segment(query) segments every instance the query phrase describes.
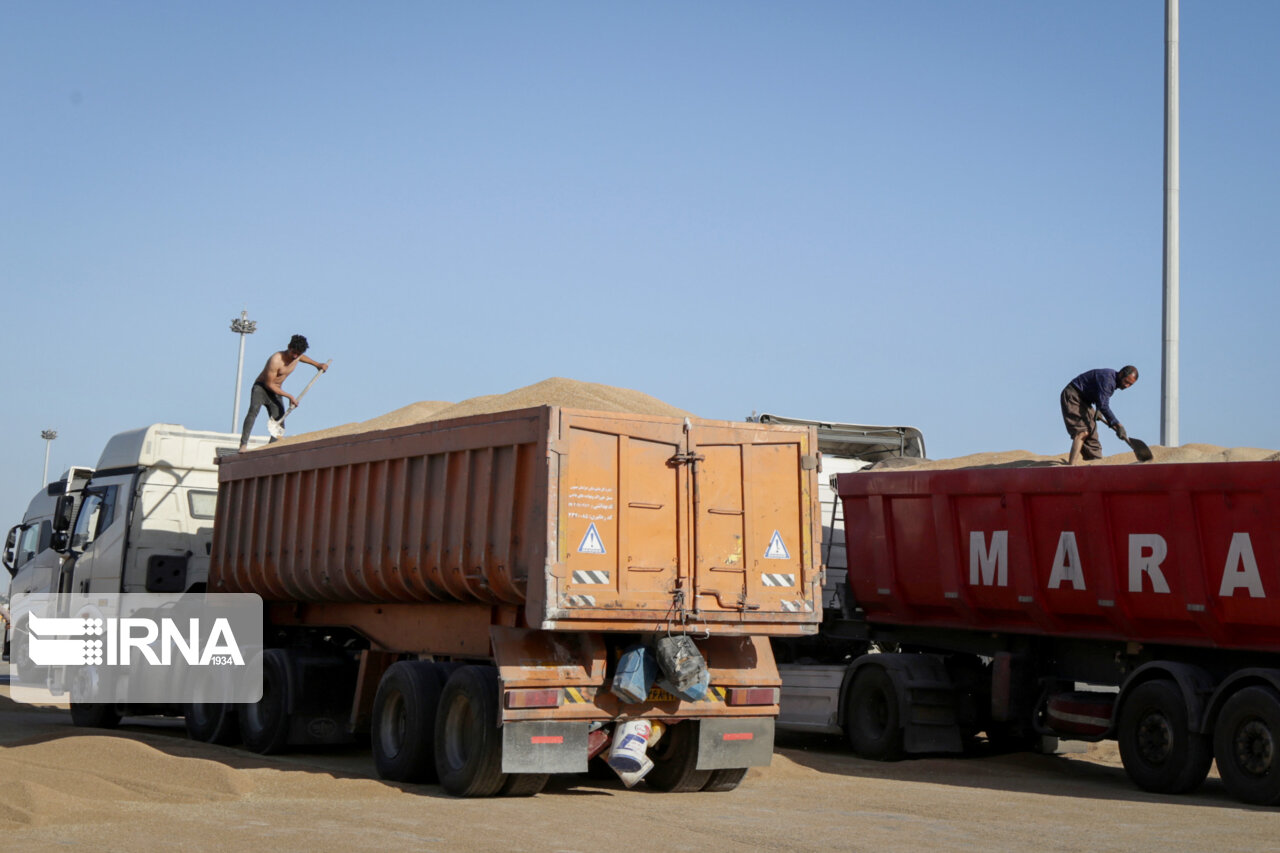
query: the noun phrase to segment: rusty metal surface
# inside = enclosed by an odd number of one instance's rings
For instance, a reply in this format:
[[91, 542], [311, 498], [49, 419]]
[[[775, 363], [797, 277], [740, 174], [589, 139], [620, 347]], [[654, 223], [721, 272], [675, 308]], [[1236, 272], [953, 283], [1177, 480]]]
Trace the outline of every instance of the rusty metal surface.
[[475, 604], [272, 603], [267, 608], [269, 620], [274, 626], [325, 627], [348, 627], [368, 639], [376, 651], [451, 656], [482, 659], [490, 655], [489, 628], [497, 619], [491, 606]]
[[819, 619], [817, 472], [804, 463], [817, 447], [813, 429], [541, 407], [261, 449], [222, 460], [209, 590], [255, 592], [270, 602], [351, 603], [465, 602], [523, 607], [526, 626], [564, 629], [705, 631], [709, 633], [812, 633]]
[[[595, 679], [567, 678], [559, 683], [562, 694], [561, 704], [554, 708], [503, 709], [503, 720], [583, 720], [614, 719], [619, 717], [674, 720], [692, 718], [725, 717], [776, 717], [779, 705], [731, 706], [726, 701], [728, 691], [736, 687], [779, 688], [781, 681], [769, 641], [759, 636], [703, 638], [697, 641], [710, 675], [710, 686], [705, 697], [697, 701], [685, 701], [654, 687], [648, 701], [639, 703], [624, 703], [612, 693], [603, 672], [603, 660]], [[517, 658], [510, 656], [501, 669], [504, 689], [555, 682], [541, 660], [531, 669], [522, 669]], [[518, 647], [511, 645], [506, 651], [514, 651]]]

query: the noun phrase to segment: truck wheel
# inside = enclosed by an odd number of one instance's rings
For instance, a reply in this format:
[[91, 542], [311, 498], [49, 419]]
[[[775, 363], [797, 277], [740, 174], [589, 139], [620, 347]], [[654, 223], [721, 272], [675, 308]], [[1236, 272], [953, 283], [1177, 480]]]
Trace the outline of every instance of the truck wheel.
[[1119, 747], [1124, 768], [1134, 783], [1148, 792], [1173, 794], [1191, 792], [1202, 783], [1212, 762], [1211, 740], [1205, 735], [1191, 731], [1188, 712], [1181, 693], [1173, 681], [1157, 680], [1138, 685], [1125, 699], [1120, 711], [1118, 726]]
[[208, 743], [226, 745], [238, 743], [240, 739], [238, 716], [236, 706], [228, 703], [215, 703], [194, 702], [185, 704], [184, 715], [186, 729], [191, 739]]
[[699, 791], [710, 781], [713, 770], [696, 770], [698, 738], [700, 726], [697, 720], [688, 720], [669, 726], [649, 755], [655, 766], [644, 778], [644, 782], [650, 787], [663, 792], [679, 793]]
[[1240, 690], [1225, 703], [1215, 728], [1214, 745], [1220, 775], [1227, 789], [1239, 800], [1258, 805], [1274, 805], [1280, 802], [1280, 696], [1267, 687], [1253, 686]]
[[498, 724], [499, 681], [496, 668], [489, 666], [462, 666], [451, 675], [443, 689], [434, 732], [435, 761], [439, 780], [445, 791], [455, 796], [470, 797], [496, 795], [507, 780], [501, 769], [501, 731]]
[[17, 674], [20, 683], [27, 686], [43, 685], [47, 678], [48, 668], [35, 665], [30, 657], [28, 648], [29, 636], [24, 632], [15, 633], [11, 645], [10, 661]]
[[238, 712], [238, 720], [244, 744], [251, 751], [261, 754], [276, 754], [284, 751], [287, 746], [290, 724], [288, 685], [288, 658], [283, 649], [268, 649], [263, 652], [262, 661], [263, 695], [259, 702], [240, 704]]
[[380, 778], [394, 781], [418, 783], [434, 783], [436, 779], [434, 748], [435, 725], [443, 686], [443, 678], [439, 667], [428, 661], [401, 661], [392, 665], [382, 677], [373, 703], [371, 740], [376, 769]]
[[98, 695], [101, 688], [97, 666], [80, 666], [75, 672], [69, 685], [71, 717], [74, 725], [82, 727], [112, 729], [118, 726], [122, 717], [116, 704], [78, 701], [78, 697], [92, 697]]
[[900, 723], [900, 711], [897, 692], [891, 676], [885, 669], [877, 665], [866, 666], [858, 672], [849, 688], [846, 706], [847, 732], [852, 747], [857, 756], [880, 761], [897, 761], [905, 756], [903, 733]]
[[536, 795], [542, 791], [549, 779], [550, 774], [537, 774], [520, 773], [516, 774], [508, 774], [505, 782], [499, 792], [499, 796], [510, 797], [528, 797]]
[[746, 775], [748, 768], [726, 768], [711, 771], [710, 778], [701, 790], [705, 792], [724, 792], [731, 791], [737, 788]]
[[237, 706], [217, 699], [229, 695], [231, 677], [226, 669], [218, 668], [212, 671], [197, 675], [194, 670], [189, 671], [188, 690], [194, 701], [186, 703], [183, 708], [185, 726], [190, 738], [201, 742], [228, 745], [240, 743], [240, 735]]
[[114, 704], [96, 703], [81, 703], [71, 702], [70, 711], [73, 724], [78, 727], [112, 729], [118, 726], [122, 717]]

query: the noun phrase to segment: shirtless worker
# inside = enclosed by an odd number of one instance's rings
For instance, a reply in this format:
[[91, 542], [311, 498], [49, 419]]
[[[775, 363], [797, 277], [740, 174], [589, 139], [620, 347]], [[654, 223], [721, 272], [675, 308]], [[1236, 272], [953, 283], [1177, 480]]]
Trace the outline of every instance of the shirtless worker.
[[[327, 365], [318, 363], [304, 354], [308, 348], [307, 339], [301, 335], [293, 335], [286, 349], [272, 354], [252, 387], [248, 410], [243, 426], [239, 451], [245, 451], [256, 419], [262, 406], [266, 406], [270, 418], [279, 421], [285, 412], [281, 397], [287, 398], [293, 407], [297, 406], [297, 399], [282, 389], [282, 383], [295, 369], [299, 361], [312, 365], [322, 372], [327, 371]], [[273, 436], [270, 441], [276, 440]]]

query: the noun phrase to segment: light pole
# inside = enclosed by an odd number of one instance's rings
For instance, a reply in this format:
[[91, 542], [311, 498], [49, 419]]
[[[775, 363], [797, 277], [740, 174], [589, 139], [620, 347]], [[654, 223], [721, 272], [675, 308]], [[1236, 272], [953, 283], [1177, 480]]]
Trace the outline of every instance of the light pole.
[[1165, 103], [1164, 220], [1162, 389], [1161, 398], [1161, 444], [1170, 447], [1179, 445], [1179, 300], [1179, 199], [1180, 193], [1179, 160], [1179, 0], [1166, 0]]
[[236, 432], [240, 402], [240, 394], [244, 353], [245, 336], [254, 333], [256, 329], [256, 321], [249, 320], [247, 316], [247, 310], [242, 310], [241, 316], [231, 321], [231, 330], [240, 336], [238, 361], [232, 425], [231, 432]]
[[42, 489], [48, 483], [48, 479], [47, 475], [51, 442], [58, 437], [57, 430], [47, 429], [41, 431], [41, 437], [46, 443], [46, 448], [41, 485]]

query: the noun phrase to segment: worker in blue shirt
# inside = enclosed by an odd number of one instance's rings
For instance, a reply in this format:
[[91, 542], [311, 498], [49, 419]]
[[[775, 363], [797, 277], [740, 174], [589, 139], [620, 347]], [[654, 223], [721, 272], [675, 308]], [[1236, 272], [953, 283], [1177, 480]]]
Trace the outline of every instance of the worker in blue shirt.
[[1108, 405], [1113, 392], [1131, 387], [1138, 380], [1138, 369], [1128, 364], [1118, 371], [1106, 368], [1091, 370], [1081, 374], [1069, 382], [1060, 395], [1061, 412], [1068, 434], [1073, 438], [1068, 464], [1075, 465], [1078, 459], [1093, 460], [1102, 458], [1101, 445], [1097, 435], [1097, 418], [1101, 415], [1103, 422], [1113, 429], [1122, 441], [1128, 442], [1128, 434]]

